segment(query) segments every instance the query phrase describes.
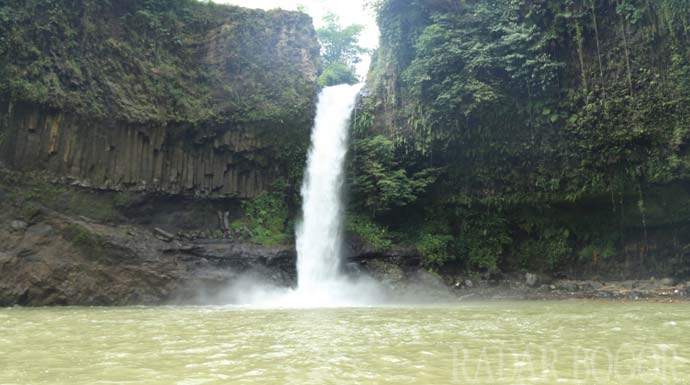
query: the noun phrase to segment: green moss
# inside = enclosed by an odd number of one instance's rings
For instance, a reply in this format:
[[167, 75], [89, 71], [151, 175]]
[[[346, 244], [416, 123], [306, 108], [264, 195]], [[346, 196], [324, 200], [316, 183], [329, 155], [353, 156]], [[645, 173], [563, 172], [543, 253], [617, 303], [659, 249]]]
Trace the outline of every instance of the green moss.
[[[38, 103], [96, 118], [139, 123], [189, 122], [194, 123], [225, 121], [242, 122], [305, 122], [304, 115], [308, 115], [317, 85], [302, 68], [305, 50], [316, 69], [318, 65], [319, 47], [310, 19], [305, 15], [293, 12], [251, 10], [232, 6], [209, 5], [195, 0], [151, 1], [31, 0], [9, 0], [0, 6], [0, 99]], [[292, 36], [278, 35], [279, 29], [294, 32]]]
[[41, 213], [39, 208], [43, 207], [70, 215], [83, 216], [94, 220], [108, 222], [124, 219], [118, 208], [125, 206], [132, 195], [128, 193], [106, 192], [94, 192], [86, 189], [74, 188], [58, 183], [51, 183], [44, 175], [28, 173], [17, 173], [4, 170], [0, 170], [0, 187], [5, 195], [5, 200], [8, 208], [19, 209], [23, 218], [30, 219]]
[[63, 237], [70, 242], [81, 252], [86, 256], [91, 259], [99, 260], [104, 258], [106, 254], [104, 247], [105, 242], [102, 237], [91, 232], [83, 226], [75, 224], [69, 224], [63, 231]]

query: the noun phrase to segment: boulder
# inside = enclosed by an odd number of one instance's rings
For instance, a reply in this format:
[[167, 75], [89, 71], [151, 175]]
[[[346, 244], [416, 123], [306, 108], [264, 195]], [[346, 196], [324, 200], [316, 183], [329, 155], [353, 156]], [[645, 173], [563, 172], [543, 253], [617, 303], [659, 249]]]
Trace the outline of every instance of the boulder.
[[670, 287], [675, 286], [676, 282], [676, 280], [672, 278], [664, 278], [660, 280], [659, 281], [660, 285], [663, 286]]
[[597, 290], [603, 287], [604, 285], [599, 282], [593, 281], [585, 281], [578, 284], [579, 289], [582, 290]]
[[525, 276], [525, 282], [528, 286], [532, 287], [536, 287], [539, 283], [539, 278], [537, 274], [530, 273], [526, 273]]
[[155, 228], [154, 231], [156, 237], [164, 241], [169, 242], [173, 240], [174, 240], [175, 236], [172, 234], [160, 228]]
[[25, 231], [29, 225], [25, 222], [20, 220], [12, 220], [10, 224], [10, 228], [12, 231], [19, 232]]
[[578, 286], [575, 282], [569, 281], [560, 281], [555, 285], [558, 290], [560, 290], [569, 292], [573, 292], [578, 291]]

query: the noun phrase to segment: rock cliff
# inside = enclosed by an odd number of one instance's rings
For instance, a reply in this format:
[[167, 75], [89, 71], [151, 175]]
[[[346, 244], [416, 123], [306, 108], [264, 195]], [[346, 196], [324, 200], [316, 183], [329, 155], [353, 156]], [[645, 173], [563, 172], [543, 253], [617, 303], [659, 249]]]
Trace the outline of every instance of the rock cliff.
[[2, 5], [0, 35], [0, 75], [0, 159], [16, 171], [45, 170], [92, 188], [249, 198], [265, 190], [276, 180], [300, 173], [290, 169], [301, 166], [313, 117], [319, 67], [319, 46], [309, 16], [294, 12], [262, 11], [204, 4], [194, 1], [105, 3], [67, 0], [53, 2], [23, 1]]
[[294, 278], [295, 253], [291, 246], [261, 246], [245, 241], [254, 228], [241, 221], [231, 234], [228, 225], [244, 215], [242, 205], [259, 196], [269, 196], [284, 216], [272, 221], [284, 229], [301, 179], [314, 115], [320, 62], [320, 47], [309, 16], [296, 12], [254, 10], [189, 0], [126, 0], [109, 2], [86, 0], [11, 0], [0, 3], [0, 305], [113, 305], [202, 301], [218, 299], [224, 288], [242, 274], [252, 272], [288, 286]]
[[378, 2], [378, 21], [382, 37], [368, 78], [368, 95], [362, 98], [355, 118], [351, 178], [353, 208], [360, 214], [354, 227], [380, 245], [413, 243], [423, 255], [425, 263], [443, 271], [468, 270], [490, 275], [505, 272], [531, 270], [571, 276], [600, 274], [618, 276], [689, 275], [688, 178], [690, 154], [690, 47], [688, 37], [689, 1], [621, 1], [479, 0], [470, 2], [385, 0]]

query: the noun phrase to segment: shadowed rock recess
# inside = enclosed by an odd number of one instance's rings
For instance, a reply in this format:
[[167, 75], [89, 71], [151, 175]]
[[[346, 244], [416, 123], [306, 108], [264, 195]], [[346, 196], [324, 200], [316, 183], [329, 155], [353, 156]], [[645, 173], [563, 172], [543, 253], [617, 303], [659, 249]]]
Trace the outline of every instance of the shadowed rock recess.
[[[0, 305], [107, 304], [159, 303], [193, 297], [199, 288], [220, 287], [242, 270], [271, 268], [274, 257], [288, 262], [277, 273], [293, 270], [293, 247], [255, 246], [229, 235], [228, 223], [242, 216], [241, 202], [278, 189], [286, 196], [295, 196], [301, 177], [315, 111], [316, 79], [320, 71], [319, 45], [309, 16], [298, 12], [253, 10], [186, 0], [164, 1], [9, 1], [0, 5], [0, 253]], [[291, 277], [277, 277], [267, 275], [285, 283]]]

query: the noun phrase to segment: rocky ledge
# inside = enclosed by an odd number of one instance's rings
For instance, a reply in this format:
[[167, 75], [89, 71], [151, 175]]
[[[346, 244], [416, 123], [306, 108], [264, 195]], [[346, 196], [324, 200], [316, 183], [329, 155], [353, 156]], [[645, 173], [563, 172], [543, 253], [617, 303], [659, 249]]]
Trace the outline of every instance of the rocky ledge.
[[684, 301], [690, 300], [690, 282], [680, 281], [672, 278], [625, 280], [594, 280], [558, 279], [531, 273], [514, 273], [488, 279], [472, 276], [445, 274], [439, 274], [425, 270], [415, 263], [410, 263], [409, 257], [395, 256], [373, 259], [357, 260], [360, 271], [364, 271], [383, 284], [397, 298], [414, 300], [467, 301], [515, 300], [551, 300], [584, 299], [618, 300]]
[[294, 281], [294, 248], [286, 246], [268, 247], [227, 240], [210, 240], [186, 242], [166, 238], [157, 232], [131, 225], [106, 225], [92, 222], [85, 218], [73, 218], [43, 208], [30, 223], [16, 220], [0, 222], [0, 306], [19, 305], [36, 306], [59, 305], [131, 305], [199, 302], [196, 297], [203, 291], [206, 298], [223, 289], [227, 284], [243, 274], [256, 273], [279, 285], [290, 285]]
[[[149, 305], [191, 303], [228, 303], [227, 290], [245, 277], [269, 283], [274, 286], [294, 286], [296, 253], [293, 246], [262, 246], [237, 240], [219, 239], [184, 240], [163, 230], [128, 224], [103, 224], [81, 217], [69, 216], [44, 208], [32, 213], [30, 222], [6, 216], [0, 220], [0, 306], [22, 305], [28, 306], [77, 305], [95, 306], [124, 305]], [[425, 270], [414, 250], [402, 248], [383, 253], [370, 250], [355, 240], [349, 242], [346, 270], [353, 275], [369, 275], [383, 285], [393, 301], [449, 301], [551, 299], [662, 300], [690, 300], [690, 282], [678, 282], [670, 278], [620, 281], [554, 279], [529, 273], [508, 275], [489, 280], [470, 276], [441, 275]]]

